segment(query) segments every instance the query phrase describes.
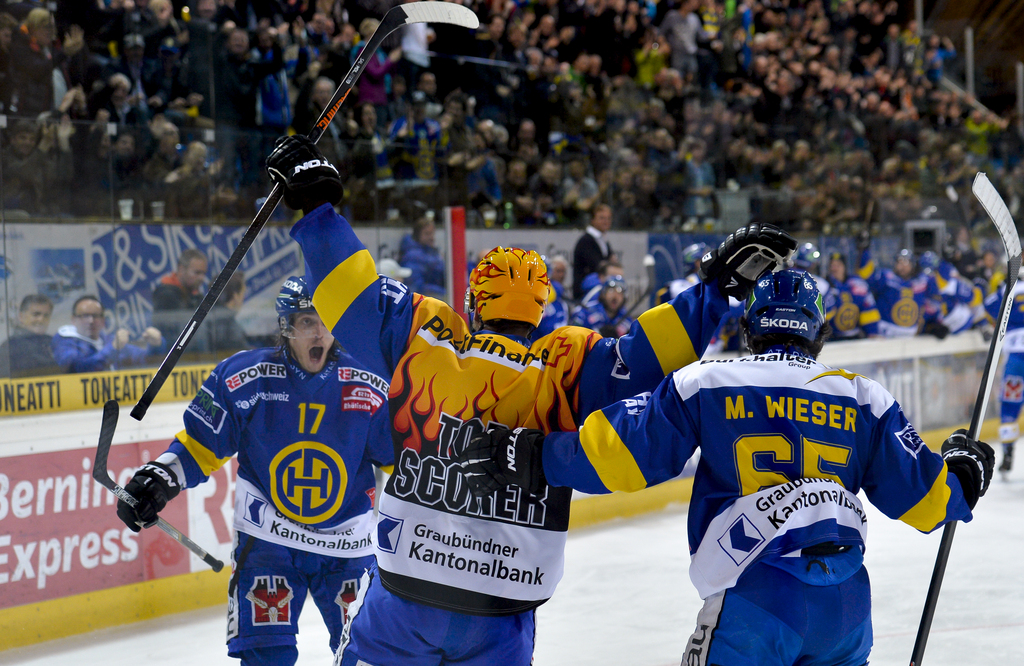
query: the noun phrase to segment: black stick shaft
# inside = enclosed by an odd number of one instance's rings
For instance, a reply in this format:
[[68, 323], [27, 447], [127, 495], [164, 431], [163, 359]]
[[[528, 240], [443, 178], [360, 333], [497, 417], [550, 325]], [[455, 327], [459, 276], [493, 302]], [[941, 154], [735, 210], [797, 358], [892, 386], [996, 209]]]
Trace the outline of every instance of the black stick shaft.
[[[92, 471], [92, 477], [122, 501], [133, 507], [137, 506], [138, 500], [121, 487], [110, 477], [107, 467], [108, 458], [119, 415], [119, 406], [116, 401], [111, 400], [104, 404], [100, 434]], [[216, 572], [222, 570], [224, 563], [211, 555], [188, 537], [160, 517], [155, 525], [199, 557]]]
[[[160, 365], [157, 371], [132, 411], [130, 416], [141, 421], [180, 358], [197, 329], [219, 297], [227, 283], [283, 197], [283, 188], [276, 183], [272, 190], [218, 276]], [[314, 143], [318, 142], [352, 89], [368, 62], [388, 35], [405, 22], [407, 15], [400, 5], [388, 12], [361, 52], [315, 124], [307, 135]]]
[[[987, 406], [994, 373], [1006, 328], [1006, 322], [1012, 297], [1011, 292], [1021, 265], [1021, 256], [1010, 256], [1008, 264], [1008, 277], [999, 310], [1000, 318], [989, 347], [978, 395], [976, 399], [969, 431], [970, 438], [978, 439]], [[912, 654], [910, 666], [921, 666], [946, 568], [956, 528], [956, 521], [945, 524], [944, 528]]]

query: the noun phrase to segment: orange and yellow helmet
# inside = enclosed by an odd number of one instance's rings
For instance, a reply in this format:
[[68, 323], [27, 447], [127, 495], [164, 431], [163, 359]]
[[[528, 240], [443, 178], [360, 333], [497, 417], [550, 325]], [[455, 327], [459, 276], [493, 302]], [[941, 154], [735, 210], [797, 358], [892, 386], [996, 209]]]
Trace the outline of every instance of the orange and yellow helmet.
[[529, 323], [535, 327], [540, 323], [550, 290], [550, 284], [545, 263], [537, 252], [499, 246], [489, 251], [471, 272], [467, 296], [467, 312], [478, 315], [481, 321], [503, 319]]

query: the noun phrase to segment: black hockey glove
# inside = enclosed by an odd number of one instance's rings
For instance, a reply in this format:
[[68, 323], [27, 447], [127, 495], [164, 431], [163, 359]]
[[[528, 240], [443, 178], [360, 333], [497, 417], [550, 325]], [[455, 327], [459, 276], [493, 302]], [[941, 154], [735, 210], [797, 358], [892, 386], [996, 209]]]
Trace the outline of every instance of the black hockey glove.
[[985, 495], [993, 474], [995, 456], [993, 450], [987, 443], [970, 439], [967, 430], [958, 429], [948, 437], [941, 447], [942, 455], [950, 471], [956, 475], [960, 483], [965, 499], [969, 506], [973, 510], [979, 498]]
[[861, 252], [870, 248], [871, 242], [871, 234], [869, 229], [864, 229], [857, 235], [856, 244], [856, 249]]
[[125, 487], [125, 491], [137, 499], [137, 504], [134, 508], [119, 498], [117, 505], [117, 515], [132, 531], [139, 532], [142, 527], [151, 527], [158, 520], [158, 514], [170, 500], [177, 496], [180, 491], [180, 485], [173, 471], [165, 465], [154, 461], [143, 465], [135, 474]]
[[940, 340], [942, 340], [948, 336], [949, 332], [949, 328], [942, 323], [937, 321], [932, 321], [924, 324], [921, 330], [921, 333], [927, 335], [931, 335]]
[[343, 185], [338, 171], [322, 154], [313, 142], [304, 135], [284, 136], [278, 139], [272, 152], [267, 158], [266, 166], [269, 177], [284, 188], [284, 199], [287, 206], [295, 210], [300, 209], [307, 213], [324, 203], [337, 204], [343, 197]]
[[702, 281], [709, 284], [717, 282], [721, 294], [744, 301], [759, 278], [767, 273], [775, 270], [786, 263], [797, 246], [796, 240], [775, 226], [755, 223], [733, 232], [716, 248], [705, 254], [701, 259], [698, 275]]
[[544, 435], [542, 431], [523, 428], [518, 428], [511, 431], [505, 428], [496, 428], [473, 437], [464, 451], [457, 459], [472, 493], [479, 497], [486, 496], [503, 487], [514, 484], [524, 489], [531, 495], [536, 495], [542, 490], [546, 482], [543, 474], [542, 449]]

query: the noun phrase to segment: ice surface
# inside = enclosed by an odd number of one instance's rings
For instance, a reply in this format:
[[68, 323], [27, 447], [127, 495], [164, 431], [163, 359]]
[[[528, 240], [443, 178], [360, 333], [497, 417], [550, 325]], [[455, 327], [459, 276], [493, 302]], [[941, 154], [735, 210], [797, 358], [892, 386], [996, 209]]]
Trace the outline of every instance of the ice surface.
[[[637, 519], [615, 521], [590, 529], [569, 534], [565, 575], [553, 599], [539, 609], [535, 666], [676, 666], [701, 603], [689, 581], [684, 508], [677, 507]], [[975, 521], [958, 527], [924, 661], [924, 666], [972, 666], [976, 664], [1024, 664], [1024, 472], [1016, 470], [1008, 483], [997, 479], [979, 505]], [[112, 663], [143, 663], [152, 666], [192, 663], [236, 666], [239, 661], [227, 658], [224, 645], [224, 607], [216, 607], [0, 653], [0, 664], [106, 666]], [[925, 535], [870, 510], [867, 563], [873, 586], [875, 645], [871, 660], [872, 666], [908, 666], [941, 532]], [[327, 633], [310, 598], [300, 621], [300, 664], [331, 664]]]

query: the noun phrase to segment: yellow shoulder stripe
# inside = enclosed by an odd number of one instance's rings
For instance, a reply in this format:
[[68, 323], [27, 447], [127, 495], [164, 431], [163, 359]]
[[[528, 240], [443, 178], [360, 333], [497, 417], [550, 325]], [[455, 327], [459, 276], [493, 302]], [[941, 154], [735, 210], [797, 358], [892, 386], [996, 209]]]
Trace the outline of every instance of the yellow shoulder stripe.
[[688, 333], [671, 303], [666, 303], [646, 311], [637, 319], [659, 362], [664, 375], [698, 360]]
[[852, 381], [857, 377], [862, 377], [864, 376], [857, 373], [853, 373], [843, 369], [833, 369], [822, 373], [811, 379], [806, 382], [808, 384], [820, 378], [831, 376], [839, 376], [851, 381]]
[[872, 259], [856, 270], [856, 274], [863, 279], [867, 279], [871, 277], [875, 271], [875, 263], [873, 259]]
[[900, 517], [900, 520], [923, 532], [929, 532], [937, 526], [945, 517], [947, 513], [947, 506], [951, 491], [946, 482], [948, 471], [948, 467], [944, 464], [942, 469], [926, 495], [913, 507]]
[[580, 432], [581, 445], [588, 459], [604, 486], [610, 491], [620, 491], [633, 492], [647, 487], [647, 483], [634, 458], [602, 411], [595, 411], [586, 420]]
[[325, 325], [332, 331], [354, 300], [370, 285], [378, 280], [375, 264], [369, 252], [365, 248], [352, 255], [335, 267], [318, 286], [313, 296], [313, 304]]
[[209, 476], [231, 458], [216, 458], [215, 454], [197, 440], [188, 435], [186, 430], [183, 430], [176, 435], [176, 439], [183, 444], [186, 449], [196, 462], [205, 476]]

